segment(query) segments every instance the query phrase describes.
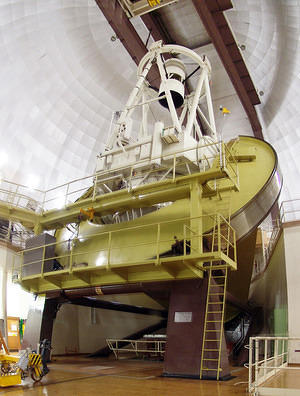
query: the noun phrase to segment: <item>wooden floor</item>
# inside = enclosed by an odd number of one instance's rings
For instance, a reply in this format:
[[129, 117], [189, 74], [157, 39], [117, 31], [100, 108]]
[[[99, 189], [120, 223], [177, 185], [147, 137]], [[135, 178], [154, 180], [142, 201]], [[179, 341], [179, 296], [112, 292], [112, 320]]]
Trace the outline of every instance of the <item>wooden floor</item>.
[[273, 388], [294, 389], [299, 389], [299, 396], [300, 394], [300, 366], [299, 369], [294, 370], [296, 369], [291, 370], [281, 369], [278, 373], [262, 384], [262, 386], [267, 387]]
[[113, 357], [107, 358], [90, 359], [82, 357], [74, 357], [54, 358], [49, 367], [51, 371], [40, 383], [33, 383], [32, 379], [27, 379], [20, 385], [7, 388], [0, 388], [0, 395], [21, 396], [25, 395], [32, 396], [69, 396], [85, 395], [92, 396], [96, 395], [107, 396], [205, 396], [238, 396], [247, 394], [247, 383], [238, 384], [242, 381], [247, 382], [247, 368], [232, 367], [232, 375], [236, 377], [225, 382], [193, 380], [161, 377], [162, 371], [162, 362], [145, 360], [129, 359], [121, 359], [117, 361]]

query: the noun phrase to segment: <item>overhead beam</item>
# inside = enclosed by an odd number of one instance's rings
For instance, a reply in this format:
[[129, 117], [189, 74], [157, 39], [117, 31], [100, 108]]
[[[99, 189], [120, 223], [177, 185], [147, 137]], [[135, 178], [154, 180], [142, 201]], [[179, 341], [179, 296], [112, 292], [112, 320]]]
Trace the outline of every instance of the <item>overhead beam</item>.
[[138, 35], [133, 26], [129, 20], [126, 14], [117, 0], [95, 0], [95, 1], [105, 17], [116, 34], [118, 39], [120, 40], [137, 65], [144, 55], [148, 52], [143, 42]]
[[[161, 281], [157, 282], [144, 282], [121, 284], [97, 286], [90, 287], [47, 291], [46, 294], [47, 299], [55, 299], [62, 303], [68, 301], [80, 300], [83, 297], [90, 297], [100, 295], [128, 294], [135, 293], [144, 293], [155, 300], [162, 299], [168, 302], [170, 292], [173, 286], [177, 281]], [[237, 308], [248, 313], [252, 313], [252, 309], [244, 301], [240, 300], [227, 291], [226, 294], [226, 301]], [[102, 299], [97, 301], [103, 301]]]
[[[114, 31], [118, 39], [120, 40], [135, 63], [138, 65], [140, 61], [143, 57], [148, 51], [148, 50], [128, 18], [126, 14], [117, 0], [94, 0], [103, 14]], [[159, 76], [158, 70], [152, 67], [148, 75], [148, 80], [155, 81]]]
[[91, 297], [79, 297], [81, 298], [70, 299], [66, 302], [72, 303], [70, 304], [102, 309], [111, 310], [129, 313], [139, 314], [146, 315], [152, 315], [161, 317], [166, 318], [168, 314], [167, 311], [131, 305], [115, 302], [103, 300]]
[[174, 40], [171, 37], [160, 19], [160, 17], [159, 13], [155, 12], [148, 13], [140, 17], [149, 31], [155, 42], [156, 41], [162, 40], [166, 44], [175, 44]]
[[227, 9], [232, 8], [231, 0], [193, 0], [194, 5], [215, 47], [241, 102], [249, 120], [255, 137], [263, 138], [261, 125], [254, 105], [259, 104], [260, 100], [243, 59], [232, 32], [223, 13]]

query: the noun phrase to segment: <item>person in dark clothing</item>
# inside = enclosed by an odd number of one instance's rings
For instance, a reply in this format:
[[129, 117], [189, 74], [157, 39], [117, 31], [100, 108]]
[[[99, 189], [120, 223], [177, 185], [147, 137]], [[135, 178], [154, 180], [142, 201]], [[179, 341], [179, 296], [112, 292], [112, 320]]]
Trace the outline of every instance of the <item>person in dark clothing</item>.
[[179, 241], [177, 238], [177, 236], [174, 236], [175, 243], [173, 244], [172, 245], [172, 255], [183, 255], [184, 251], [183, 246], [183, 241]]
[[52, 270], [55, 271], [61, 270], [64, 269], [62, 265], [61, 265], [57, 259], [54, 259], [53, 264]]

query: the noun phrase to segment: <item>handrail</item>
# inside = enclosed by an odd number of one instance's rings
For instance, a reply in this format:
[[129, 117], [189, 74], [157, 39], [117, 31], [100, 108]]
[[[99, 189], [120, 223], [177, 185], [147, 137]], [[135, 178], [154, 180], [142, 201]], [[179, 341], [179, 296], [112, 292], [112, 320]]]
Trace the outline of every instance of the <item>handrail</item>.
[[[214, 142], [212, 143], [202, 144], [198, 143], [196, 147], [176, 151], [172, 153], [140, 160], [108, 170], [98, 171], [91, 175], [75, 179], [44, 191], [6, 180], [0, 180], [0, 200], [10, 205], [35, 211], [41, 213], [51, 209], [51, 205], [62, 207], [67, 205], [70, 198], [73, 201], [79, 198], [82, 192], [92, 187], [93, 189], [91, 195], [94, 200], [99, 193], [98, 187], [105, 182], [102, 178], [110, 173], [126, 172], [129, 176], [121, 173], [121, 177], [125, 180], [129, 189], [135, 188], [134, 180], [138, 180], [134, 175], [134, 169], [138, 169], [142, 173], [142, 164], [152, 165], [152, 169], [148, 167], [145, 174], [141, 173], [138, 178], [145, 177], [144, 183], [149, 175], [158, 174], [163, 180], [166, 176], [165, 172], [162, 176], [160, 173], [166, 171], [168, 176], [172, 170], [173, 181], [179, 167], [187, 166], [188, 172], [195, 173], [205, 171], [211, 166], [208, 160], [214, 161], [218, 153], [220, 154], [220, 166], [225, 169], [230, 169], [228, 176], [236, 186], [238, 181], [237, 163], [229, 148], [222, 142]], [[183, 160], [182, 154], [196, 153], [197, 170], [192, 171], [189, 167], [190, 163], [187, 159]], [[213, 148], [210, 155], [200, 155], [200, 149]], [[162, 160], [166, 162], [162, 165], [155, 164], [156, 160]], [[34, 203], [37, 208], [32, 208], [28, 207], [29, 203]], [[23, 205], [20, 204], [20, 199], [25, 200]], [[107, 191], [100, 191], [101, 195], [107, 193]], [[84, 185], [84, 181], [92, 183]], [[16, 197], [19, 198], [16, 203], [14, 201]], [[166, 161], [171, 161], [168, 166]], [[13, 195], [13, 200], [8, 198]], [[5, 183], [9, 186], [4, 188]], [[203, 164], [204, 169], [200, 169]], [[1, 199], [2, 194], [5, 199]], [[202, 165], [201, 164], [202, 159], [204, 161]]]
[[[118, 358], [118, 352], [135, 352], [136, 354], [141, 353], [154, 353], [163, 356], [165, 352], [165, 347], [167, 340], [143, 340], [121, 339], [106, 339], [107, 344], [109, 348], [114, 354], [117, 360]], [[132, 347], [126, 347], [119, 344], [128, 344]]]
[[[279, 219], [280, 223], [283, 223], [291, 221], [295, 221], [300, 220], [300, 199], [290, 199], [292, 200], [288, 200], [282, 201], [279, 210]], [[288, 204], [292, 204], [293, 208], [289, 210], [284, 207], [290, 205]], [[288, 217], [291, 213], [293, 215], [291, 219], [288, 219]], [[295, 209], [295, 206], [299, 207]]]
[[[98, 236], [108, 235], [109, 233], [113, 234], [131, 230], [143, 228], [148, 227], [158, 226], [160, 224], [165, 224], [174, 223], [191, 220], [198, 219], [201, 217], [210, 217], [213, 221], [213, 216], [218, 216], [225, 222], [226, 220], [224, 216], [221, 214], [212, 213], [214, 214], [206, 214], [201, 216], [187, 217], [183, 217], [175, 219], [165, 221], [161, 222], [155, 222], [147, 224], [131, 226], [125, 227], [121, 229], [102, 232], [96, 233], [89, 235], [85, 236], [85, 239], [89, 239]], [[70, 242], [70, 238], [65, 240], [51, 243], [43, 245], [43, 246], [47, 247], [59, 244], [68, 243]], [[41, 248], [39, 247], [34, 247], [32, 248], [25, 249], [21, 252], [27, 252], [33, 250]], [[79, 236], [72, 239], [73, 241], [77, 240], [80, 242], [81, 237]], [[233, 227], [228, 223], [228, 226], [234, 231]], [[194, 233], [196, 231], [191, 231]]]
[[[257, 337], [250, 337], [249, 349], [248, 382], [248, 390], [251, 395], [256, 395], [260, 394], [260, 390], [264, 392], [263, 394], [273, 394], [275, 390], [273, 386], [268, 387], [268, 383], [266, 381], [282, 370], [299, 370], [299, 367], [295, 367], [289, 366], [290, 359], [295, 347], [292, 343], [296, 342], [296, 346], [300, 340], [300, 337], [266, 336], [267, 337], [259, 336]], [[300, 390], [283, 388], [276, 387], [277, 395], [280, 390], [286, 395], [290, 394], [292, 395], [299, 394]]]
[[[101, 232], [91, 235], [85, 236], [84, 241], [90, 241], [101, 236], [101, 244], [97, 248], [92, 250], [80, 251], [81, 237], [50, 243], [36, 247], [22, 250], [23, 263], [19, 269], [21, 279], [27, 276], [26, 269], [34, 269], [35, 273], [42, 276], [46, 273], [53, 271], [45, 266], [45, 263], [59, 262], [61, 269], [72, 271], [75, 265], [84, 264], [90, 267], [106, 266], [108, 270], [111, 265], [126, 264], [128, 262], [127, 256], [129, 251], [135, 248], [142, 248], [134, 250], [140, 252], [141, 257], [137, 260], [144, 261], [156, 260], [158, 265], [160, 261], [160, 254], [171, 249], [174, 241], [170, 225], [177, 223], [179, 230], [182, 226], [182, 231], [178, 235], [178, 227], [176, 233], [182, 248], [175, 254], [180, 256], [193, 255], [202, 255], [201, 243], [194, 246], [192, 239], [196, 238], [199, 239], [207, 238], [208, 241], [213, 241], [213, 237], [214, 231], [209, 230], [200, 234], [194, 231], [190, 226], [191, 222], [195, 224], [195, 220], [202, 222], [207, 218], [209, 227], [213, 226], [216, 222], [222, 223], [221, 234], [225, 230], [225, 235], [219, 235], [218, 242], [214, 241], [206, 252], [222, 252], [227, 256], [233, 260], [236, 256], [235, 231], [221, 214], [214, 214], [194, 217], [186, 217], [160, 222], [156, 222], [148, 224], [125, 227], [121, 229]], [[149, 233], [149, 229], [154, 236], [149, 240], [143, 240], [119, 245], [120, 237], [116, 241], [115, 236], [126, 235], [131, 232], [138, 230], [143, 230], [142, 234]], [[167, 235], [160, 233], [164, 226], [169, 230]], [[97, 262], [101, 255], [101, 264]], [[125, 250], [125, 255], [123, 258], [124, 248]], [[145, 250], [147, 254], [145, 257]]]
[[[300, 199], [289, 199], [281, 202], [274, 219], [271, 222], [263, 223], [260, 226], [265, 236], [264, 239], [265, 241], [262, 245], [263, 250], [262, 254], [263, 258], [263, 265], [258, 269], [254, 275], [255, 276], [263, 272], [268, 264], [270, 258], [277, 243], [278, 239], [281, 234], [281, 230], [284, 224], [296, 221], [300, 221], [300, 203]], [[287, 210], [285, 206], [293, 205], [294, 209]], [[298, 210], [297, 205], [299, 205], [299, 209]]]
[[4, 223], [0, 225], [0, 240], [7, 242], [21, 249], [25, 247], [25, 242], [28, 238], [33, 236], [33, 233], [25, 229], [24, 229], [22, 225], [17, 223], [13, 223], [10, 221], [6, 224]]

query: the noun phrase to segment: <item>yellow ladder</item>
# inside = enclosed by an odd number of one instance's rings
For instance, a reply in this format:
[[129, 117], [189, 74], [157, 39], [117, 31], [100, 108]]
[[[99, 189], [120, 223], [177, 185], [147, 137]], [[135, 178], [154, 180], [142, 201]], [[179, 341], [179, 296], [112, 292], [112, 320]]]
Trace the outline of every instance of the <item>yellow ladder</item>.
[[202, 379], [205, 372], [216, 372], [216, 379], [219, 380], [221, 369], [220, 365], [221, 361], [222, 339], [223, 335], [225, 302], [227, 279], [228, 268], [222, 269], [223, 270], [217, 269], [215, 265], [214, 268], [208, 268], [208, 285], [206, 305], [203, 338], [201, 360], [200, 375], [200, 379]]
[[6, 343], [2, 334], [1, 329], [0, 332], [0, 352], [2, 348], [2, 346], [4, 350], [7, 355], [9, 355], [9, 351], [7, 347]]

